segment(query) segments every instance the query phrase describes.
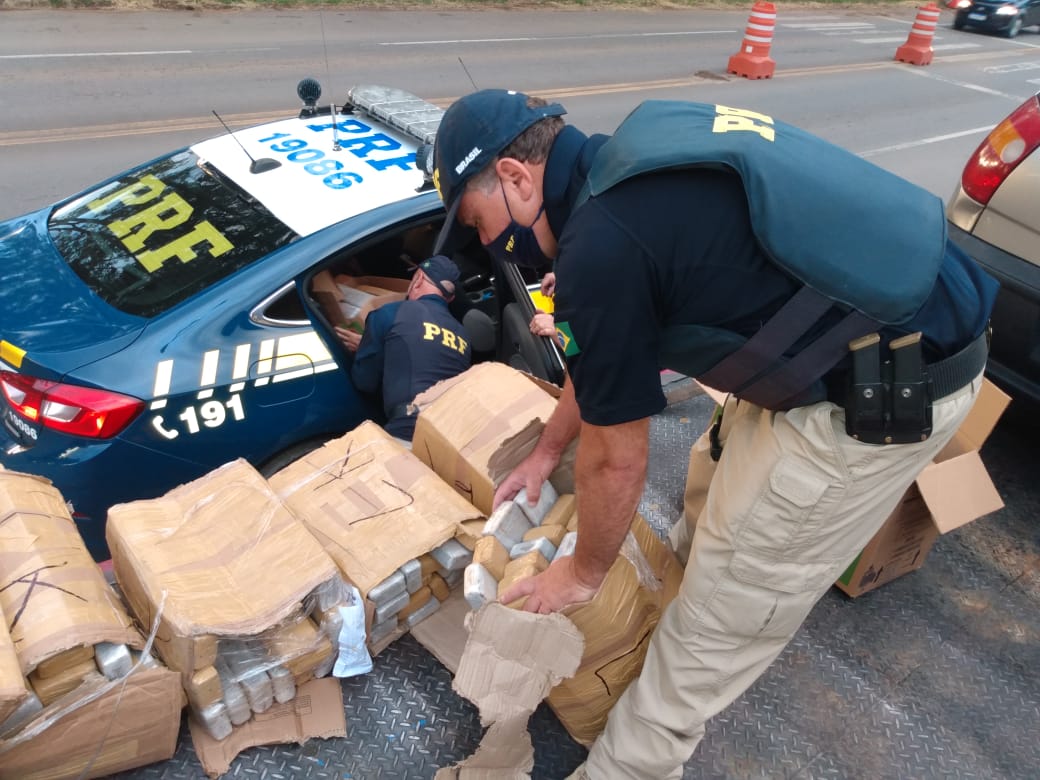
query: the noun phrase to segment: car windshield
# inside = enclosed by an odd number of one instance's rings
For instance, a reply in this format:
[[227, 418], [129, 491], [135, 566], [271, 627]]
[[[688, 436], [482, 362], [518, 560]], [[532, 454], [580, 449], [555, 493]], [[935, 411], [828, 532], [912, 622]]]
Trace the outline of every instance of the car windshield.
[[125, 313], [151, 318], [295, 239], [297, 235], [233, 182], [202, 162], [193, 152], [183, 151], [140, 167], [99, 188], [55, 209], [49, 222], [50, 238], [73, 270], [104, 301]]

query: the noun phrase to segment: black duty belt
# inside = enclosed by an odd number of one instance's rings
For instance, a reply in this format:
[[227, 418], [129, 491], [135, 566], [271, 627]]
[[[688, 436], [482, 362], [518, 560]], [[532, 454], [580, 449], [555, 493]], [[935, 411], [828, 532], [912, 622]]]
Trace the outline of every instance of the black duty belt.
[[983, 333], [954, 355], [934, 363], [927, 364], [927, 371], [931, 382], [933, 399], [938, 400], [962, 388], [976, 378], [985, 369], [989, 348], [989, 329], [987, 328]]

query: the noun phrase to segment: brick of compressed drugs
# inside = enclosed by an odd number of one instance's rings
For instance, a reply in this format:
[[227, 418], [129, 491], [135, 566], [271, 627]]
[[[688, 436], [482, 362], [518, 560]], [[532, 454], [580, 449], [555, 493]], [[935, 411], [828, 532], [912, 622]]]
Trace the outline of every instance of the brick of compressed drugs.
[[398, 620], [407, 622], [408, 617], [415, 612], [423, 607], [432, 597], [432, 590], [427, 586], [423, 586], [420, 590], [413, 594], [409, 600], [408, 604], [397, 613]]
[[473, 562], [483, 564], [496, 580], [501, 579], [506, 565], [510, 559], [509, 548], [505, 547], [495, 535], [488, 535], [480, 538], [475, 547], [473, 555]]
[[117, 644], [106, 642], [99, 642], [94, 647], [94, 658], [97, 668], [107, 679], [112, 680], [120, 679], [130, 672], [133, 662], [128, 645], [122, 644]]
[[267, 671], [271, 680], [274, 697], [278, 703], [285, 703], [293, 699], [296, 693], [296, 688], [294, 679], [292, 674], [287, 667], [281, 666], [276, 666]]
[[573, 555], [576, 547], [577, 535], [577, 531], [569, 531], [558, 546], [553, 560], [570, 555]]
[[566, 534], [567, 530], [565, 526], [552, 524], [553, 525], [542, 525], [531, 529], [524, 537], [523, 541], [528, 541], [539, 538], [547, 538], [554, 548], [558, 547], [563, 538]]
[[430, 553], [425, 553], [417, 559], [420, 565], [423, 581], [426, 582], [432, 573], [437, 572], [440, 567], [440, 565]]
[[450, 595], [450, 588], [445, 580], [440, 574], [434, 573], [430, 578], [428, 584], [432, 594], [436, 598], [441, 602], [445, 601]]
[[232, 675], [226, 664], [218, 659], [214, 668], [217, 670], [223, 694], [223, 701], [232, 724], [236, 726], [241, 725], [251, 718], [252, 712], [242, 686], [234, 680]]
[[551, 561], [556, 551], [556, 547], [546, 537], [539, 537], [531, 540], [519, 542], [510, 551], [510, 558], [515, 559], [520, 558], [534, 551], [538, 551], [547, 561]]
[[239, 681], [245, 694], [251, 710], [255, 713], [259, 714], [267, 711], [274, 704], [274, 695], [272, 682], [266, 671], [259, 670], [244, 677]]
[[28, 695], [22, 702], [0, 725], [0, 739], [13, 735], [43, 710], [43, 704], [35, 693], [30, 690]]
[[420, 563], [417, 559], [413, 559], [403, 564], [399, 569], [405, 579], [407, 592], [415, 594], [423, 585], [423, 581], [422, 568]]
[[553, 506], [543, 519], [540, 525], [561, 525], [565, 526], [570, 518], [576, 510], [576, 498], [574, 494], [564, 494], [559, 496]]
[[431, 551], [432, 556], [446, 571], [455, 571], [464, 569], [472, 560], [472, 553], [464, 546], [455, 539], [450, 539]]
[[373, 623], [380, 623], [392, 616], [395, 615], [408, 604], [411, 596], [405, 589], [391, 599], [376, 607], [373, 618]]
[[464, 569], [441, 574], [449, 588], [454, 588], [462, 582], [464, 577]]
[[38, 678], [44, 679], [61, 675], [69, 669], [82, 665], [84, 661], [93, 660], [95, 651], [92, 645], [79, 646], [62, 651], [40, 662], [34, 671]]
[[166, 639], [157, 636], [155, 642], [156, 650], [169, 668], [183, 672], [192, 672], [214, 664], [217, 656], [217, 638], [211, 635], [186, 636], [174, 635]]
[[222, 702], [218, 701], [206, 707], [195, 710], [195, 715], [198, 721], [212, 738], [219, 741], [224, 739], [232, 734], [232, 723], [226, 708]]
[[528, 503], [526, 488], [522, 488], [513, 500], [527, 516], [532, 525], [539, 525], [558, 499], [558, 495], [554, 487], [546, 480], [542, 484], [538, 500], [533, 506]]
[[393, 633], [398, 627], [398, 620], [395, 614], [388, 619], [378, 623], [374, 623], [369, 631], [368, 642], [373, 644], [378, 642]]
[[48, 705], [55, 700], [79, 687], [87, 677], [99, 674], [92, 655], [85, 660], [81, 660], [77, 663], [50, 677], [40, 677], [35, 670], [28, 677], [30, 684], [44, 706]]
[[186, 690], [189, 701], [196, 710], [201, 710], [221, 700], [224, 694], [217, 669], [212, 666], [193, 673], [187, 681]]
[[508, 550], [514, 544], [522, 540], [523, 536], [532, 526], [527, 516], [519, 506], [513, 501], [504, 501], [490, 516], [484, 528], [484, 535], [494, 535]]
[[440, 606], [440, 602], [431, 596], [420, 608], [410, 613], [404, 621], [405, 625], [410, 629], [424, 620], [436, 611]]
[[367, 597], [377, 608], [397, 599], [401, 593], [408, 594], [407, 586], [404, 574], [398, 570], [369, 590]]
[[576, 510], [568, 520], [566, 528], [570, 532], [576, 532], [578, 529], [578, 514]]
[[544, 570], [548, 567], [549, 563], [548, 559], [538, 550], [534, 549], [517, 558], [512, 559], [506, 567], [504, 574], [504, 578], [513, 576], [516, 571], [523, 569], [533, 569], [537, 574]]
[[464, 577], [464, 595], [471, 608], [475, 610], [487, 603], [496, 600], [498, 591], [497, 581], [483, 564], [472, 563], [466, 567]]

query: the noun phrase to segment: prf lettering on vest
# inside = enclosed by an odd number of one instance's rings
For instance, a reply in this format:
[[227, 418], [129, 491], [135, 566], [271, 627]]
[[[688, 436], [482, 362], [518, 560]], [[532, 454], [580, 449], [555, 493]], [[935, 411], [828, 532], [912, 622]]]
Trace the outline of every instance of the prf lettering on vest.
[[450, 330], [441, 327], [436, 324], [424, 321], [424, 340], [432, 341], [439, 336], [443, 346], [456, 350], [460, 353], [464, 353], [467, 346], [467, 341]]
[[160, 268], [168, 259], [176, 258], [185, 263], [197, 258], [200, 245], [206, 245], [210, 256], [216, 257], [232, 249], [232, 243], [206, 219], [190, 226], [190, 230], [151, 250], [143, 251], [145, 243], [153, 234], [178, 228], [187, 222], [194, 208], [175, 192], [171, 192], [160, 198], [167, 186], [154, 175], [145, 175], [136, 182], [88, 204], [90, 211], [98, 211], [114, 204], [138, 208], [127, 217], [108, 222], [107, 226], [146, 270], [151, 273]]
[[775, 130], [772, 126], [775, 121], [770, 116], [747, 110], [716, 105], [716, 115], [713, 125], [713, 132], [720, 133], [735, 131], [749, 131], [757, 133], [764, 139], [771, 142], [775, 140]]

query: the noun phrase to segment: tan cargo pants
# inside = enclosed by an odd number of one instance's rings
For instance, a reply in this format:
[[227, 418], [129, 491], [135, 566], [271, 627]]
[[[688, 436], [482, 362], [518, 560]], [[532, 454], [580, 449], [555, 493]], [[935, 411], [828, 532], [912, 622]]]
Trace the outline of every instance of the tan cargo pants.
[[859, 443], [844, 433], [844, 410], [826, 402], [780, 414], [730, 399], [722, 419], [723, 455], [717, 464], [710, 459], [706, 433], [692, 448], [684, 513], [670, 537], [681, 560], [688, 559], [681, 591], [665, 612], [652, 638], [641, 675], [629, 687], [611, 713], [604, 732], [591, 749], [584, 771], [590, 780], [663, 780], [682, 777], [682, 767], [704, 735], [705, 722], [740, 696], [784, 649], [812, 608], [883, 523], [917, 475], [946, 444], [969, 411], [981, 386], [981, 378], [933, 404], [933, 434], [925, 442], [906, 445], [874, 446]]

